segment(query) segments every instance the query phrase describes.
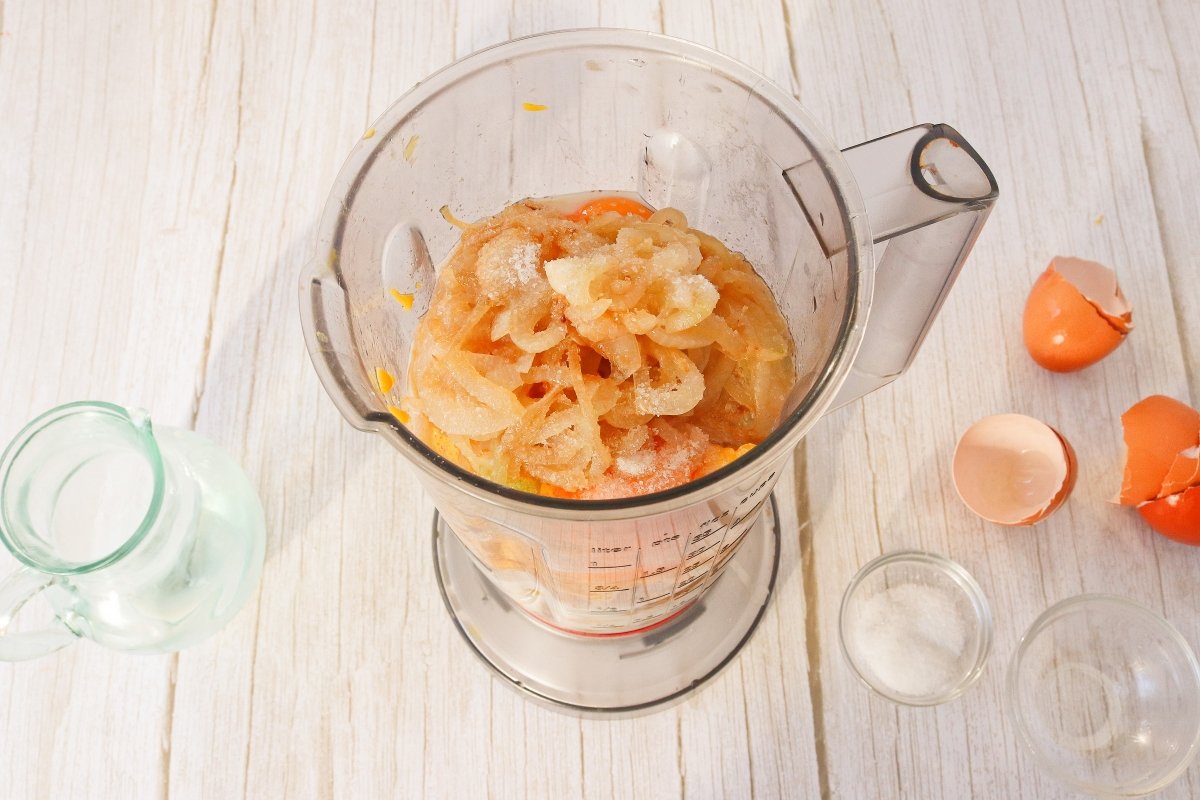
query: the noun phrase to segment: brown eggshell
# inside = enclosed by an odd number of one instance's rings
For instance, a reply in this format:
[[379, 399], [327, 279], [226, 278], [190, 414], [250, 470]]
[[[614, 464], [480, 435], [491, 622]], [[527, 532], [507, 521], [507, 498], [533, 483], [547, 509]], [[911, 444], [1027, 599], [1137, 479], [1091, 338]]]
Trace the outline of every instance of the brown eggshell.
[[[1177, 400], [1163, 395], [1150, 395], [1132, 406], [1121, 417], [1126, 453], [1125, 469], [1119, 503], [1126, 505], [1135, 505], [1179, 490], [1173, 485], [1181, 481], [1184, 487], [1189, 485], [1185, 452], [1200, 444], [1200, 413]], [[1174, 491], [1164, 492], [1170, 483]], [[1186, 463], [1177, 463], [1182, 456]]]
[[1113, 270], [1097, 262], [1072, 257], [1056, 256], [1051, 263], [1051, 267], [1076, 288], [1085, 299], [1094, 305], [1099, 313], [1118, 331], [1123, 334], [1132, 330], [1132, 308], [1120, 288]]
[[1023, 315], [1022, 329], [1025, 345], [1032, 358], [1041, 366], [1054, 372], [1073, 372], [1098, 362], [1118, 347], [1132, 328], [1132, 310], [1117, 284], [1115, 272], [1099, 263], [1060, 256], [1054, 258], [1029, 292]]
[[1200, 546], [1200, 486], [1194, 486], [1183, 491], [1141, 504], [1137, 508], [1140, 515], [1155, 531], [1167, 537], [1189, 545]]
[[1073, 487], [1077, 470], [1074, 452], [1067, 441], [1054, 429], [1034, 418], [1018, 414], [999, 414], [983, 418], [971, 426], [960, 438], [953, 457], [953, 478], [956, 490], [965, 504], [980, 517], [1000, 525], [1019, 526], [1032, 525], [1055, 511], [1066, 499]]

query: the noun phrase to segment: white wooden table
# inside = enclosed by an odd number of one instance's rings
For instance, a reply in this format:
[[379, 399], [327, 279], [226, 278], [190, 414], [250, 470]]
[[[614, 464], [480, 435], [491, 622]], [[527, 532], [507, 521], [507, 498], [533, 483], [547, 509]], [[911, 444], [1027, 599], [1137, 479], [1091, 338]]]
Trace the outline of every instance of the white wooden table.
[[[1049, 604], [1082, 591], [1115, 591], [1158, 609], [1200, 646], [1200, 552], [1153, 536], [1133, 513], [1105, 503], [1119, 485], [1123, 454], [1118, 414], [1150, 392], [1200, 402], [1200, 228], [1195, 197], [1200, 178], [1200, 7], [1192, 0], [906, 0], [527, 3], [376, 1], [157, 3], [2, 0], [0, 19], [0, 437], [6, 442], [29, 417], [59, 402], [90, 397], [150, 408], [159, 424], [193, 427], [236, 455], [262, 492], [270, 536], [261, 592], [220, 636], [175, 656], [123, 657], [85, 642], [36, 662], [0, 666], [0, 792], [5, 797], [777, 797], [1050, 798], [1063, 796], [1020, 748], [1002, 696], [1005, 665], [1022, 630]], [[789, 88], [843, 146], [923, 121], [953, 123], [990, 162], [1002, 198], [912, 371], [899, 382], [821, 421], [778, 489], [786, 527], [779, 588], [761, 628], [739, 658], [696, 696], [673, 708], [631, 721], [582, 721], [530, 704], [492, 678], [455, 633], [435, 589], [428, 538], [433, 510], [400, 457], [381, 440], [351, 431], [321, 390], [302, 344], [297, 313], [297, 277], [313, 250], [314, 223], [342, 158], [375, 116], [425, 74], [482, 46], [539, 30], [600, 25], [660, 30], [719, 48]], [[934, 709], [897, 708], [867, 693], [844, 666], [835, 638], [837, 602], [851, 575], [872, 556], [908, 546], [954, 557], [976, 575], [994, 605], [995, 651], [981, 682], [959, 701]], [[1065, 509], [1035, 529], [1005, 530], [978, 521], [955, 498], [947, 467], [956, 436], [978, 416], [1009, 410], [1034, 414], [1061, 429], [1079, 452], [1080, 482]], [[1028, 286], [1056, 252], [1112, 263], [1135, 309], [1136, 332], [1103, 364], [1071, 376], [1050, 375], [1034, 365], [1020, 344], [1020, 314]], [[1200, 796], [1200, 767], [1193, 767], [1164, 797]]]

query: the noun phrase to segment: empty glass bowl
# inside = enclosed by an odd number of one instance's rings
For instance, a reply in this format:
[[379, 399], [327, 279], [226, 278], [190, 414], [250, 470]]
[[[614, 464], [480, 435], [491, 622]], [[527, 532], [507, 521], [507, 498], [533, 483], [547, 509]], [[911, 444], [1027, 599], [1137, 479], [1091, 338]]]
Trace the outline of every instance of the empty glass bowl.
[[936, 705], [956, 698], [980, 676], [990, 648], [992, 623], [989, 606], [977, 582], [962, 566], [941, 556], [915, 551], [901, 551], [882, 556], [866, 564], [851, 582], [843, 597], [839, 622], [839, 637], [843, 653], [855, 674], [871, 689], [892, 702], [916, 706]]
[[1091, 794], [1131, 797], [1157, 792], [1183, 773], [1200, 747], [1200, 667], [1193, 652], [1178, 631], [1156, 613], [1128, 600], [1108, 595], [1083, 595], [1063, 601], [1046, 610], [1022, 637], [1008, 671], [1009, 704], [1025, 746], [1048, 773], [1066, 785]]

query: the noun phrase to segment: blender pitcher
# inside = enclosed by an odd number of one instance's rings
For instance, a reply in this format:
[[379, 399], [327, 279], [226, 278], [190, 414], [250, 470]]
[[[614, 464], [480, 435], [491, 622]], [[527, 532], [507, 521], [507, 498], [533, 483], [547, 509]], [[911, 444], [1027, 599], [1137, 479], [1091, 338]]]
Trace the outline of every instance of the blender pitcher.
[[[503, 611], [514, 607], [539, 630], [565, 632], [538, 645], [600, 637], [636, 637], [644, 649], [685, 622], [748, 541], [763, 549], [763, 569], [742, 575], [748, 587], [769, 589], [775, 555], [762, 512], [795, 444], [825, 411], [889, 382], [907, 368], [998, 195], [993, 176], [969, 144], [947, 125], [923, 125], [839, 152], [792, 97], [749, 68], [707, 48], [652, 33], [583, 29], [532, 36], [478, 52], [434, 74], [391, 107], [351, 153], [333, 188], [319, 227], [317, 253], [301, 284], [304, 335], [315, 367], [330, 397], [354, 427], [382, 434], [409, 460], [440, 513], [439, 568], [443, 582], [468, 579], [446, 571], [460, 549], [486, 578], [480, 586]], [[745, 457], [701, 479], [657, 494], [607, 501], [572, 501], [526, 494], [466, 473], [425, 446], [389, 410], [405, 395], [411, 333], [434, 288], [437, 267], [459, 239], [446, 217], [481, 219], [522, 198], [562, 195], [591, 190], [634, 193], [653, 208], [676, 207], [697, 227], [743, 253], [767, 283], [791, 329], [798, 379], [777, 429]], [[704, 667], [663, 661], [664, 679], [648, 689], [595, 669], [586, 679], [613, 684], [608, 694], [580, 690], [588, 657], [572, 654], [556, 675], [532, 679], [528, 670], [496, 665], [527, 645], [525, 635], [462, 616], [471, 592], [443, 587], [464, 634], [494, 667], [537, 695], [582, 707], [629, 707], [674, 695], [716, 670], [745, 637], [718, 644]], [[725, 606], [709, 624], [748, 633], [758, 616]], [[382, 367], [398, 379], [386, 396], [370, 377]], [[764, 597], [722, 600], [735, 606], [766, 602]], [[389, 292], [412, 296], [411, 309], [392, 300]]]

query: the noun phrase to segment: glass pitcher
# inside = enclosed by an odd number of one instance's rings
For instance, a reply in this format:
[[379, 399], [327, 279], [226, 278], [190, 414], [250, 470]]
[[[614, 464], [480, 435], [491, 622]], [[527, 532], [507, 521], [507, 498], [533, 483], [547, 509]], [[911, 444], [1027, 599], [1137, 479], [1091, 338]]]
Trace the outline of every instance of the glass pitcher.
[[[643, 630], [683, 611], [717, 580], [751, 530], [795, 444], [826, 410], [887, 383], [908, 366], [998, 195], [994, 177], [972, 148], [947, 125], [923, 125], [839, 152], [792, 98], [753, 70], [706, 48], [652, 33], [587, 29], [532, 36], [473, 54], [425, 80], [390, 108], [353, 150], [334, 185], [319, 227], [317, 256], [305, 273], [301, 293], [303, 328], [315, 368], [335, 404], [354, 427], [382, 434], [410, 461], [445, 521], [508, 600], [551, 627], [576, 634], [620, 634]], [[457, 243], [458, 231], [443, 218], [481, 219], [520, 199], [569, 194], [589, 190], [637, 193], [650, 207], [678, 207], [693, 225], [743, 253], [769, 285], [792, 331], [798, 380], [778, 428], [748, 455], [701, 479], [657, 494], [609, 501], [575, 501], [541, 497], [499, 486], [456, 467], [425, 446], [389, 410], [404, 397], [411, 335], [435, 285], [435, 268]], [[380, 366], [398, 378], [386, 396], [370, 378]], [[391, 290], [414, 297], [410, 310], [388, 297]]]
[[[23, 660], [46, 654], [84, 637], [115, 650], [143, 653], [167, 652], [189, 645], [217, 631], [236, 614], [258, 584], [264, 558], [265, 528], [262, 507], [244, 472], [221, 450], [193, 432], [167, 429], [153, 431], [147, 415], [100, 402], [77, 402], [55, 408], [27, 424], [0, 457], [0, 542], [24, 565], [0, 582], [0, 660]], [[54, 612], [50, 619], [11, 631], [17, 612], [40, 591]]]

